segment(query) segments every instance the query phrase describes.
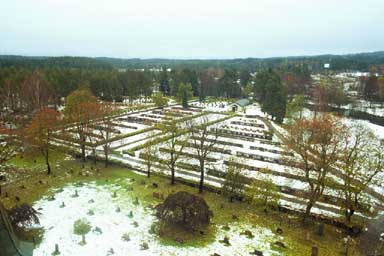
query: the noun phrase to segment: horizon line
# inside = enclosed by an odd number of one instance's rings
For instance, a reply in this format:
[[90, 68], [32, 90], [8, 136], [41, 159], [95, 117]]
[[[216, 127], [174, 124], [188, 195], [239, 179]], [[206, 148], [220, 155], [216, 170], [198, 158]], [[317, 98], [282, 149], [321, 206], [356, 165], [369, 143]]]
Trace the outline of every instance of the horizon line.
[[317, 54], [297, 55], [287, 55], [264, 57], [212, 57], [208, 58], [202, 57], [191, 58], [181, 57], [122, 57], [100, 56], [73, 55], [31, 55], [15, 54], [1, 53], [0, 57], [15, 57], [38, 58], [63, 58], [67, 57], [72, 58], [88, 58], [95, 59], [106, 58], [110, 59], [131, 60], [137, 59], [140, 60], [170, 60], [191, 61], [196, 60], [200, 61], [213, 60], [225, 60], [248, 59], [263, 59], [286, 58], [302, 58], [328, 56], [341, 56], [352, 55], [367, 54], [384, 53], [384, 50], [377, 50], [373, 51], [354, 52], [344, 53], [321, 53]]

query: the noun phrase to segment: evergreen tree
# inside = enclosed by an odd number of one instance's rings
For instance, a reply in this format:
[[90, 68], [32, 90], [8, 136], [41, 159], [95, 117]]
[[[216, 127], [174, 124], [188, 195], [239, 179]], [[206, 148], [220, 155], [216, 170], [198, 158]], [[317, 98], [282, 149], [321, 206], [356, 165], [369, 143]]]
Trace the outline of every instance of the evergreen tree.
[[274, 119], [278, 122], [282, 122], [285, 116], [286, 110], [286, 94], [284, 86], [282, 85], [280, 77], [276, 73], [269, 69], [266, 74], [262, 77], [265, 84], [263, 85], [264, 89], [265, 96], [263, 96], [264, 100], [261, 101], [262, 105], [262, 111], [266, 112], [271, 115], [273, 119]]
[[220, 79], [219, 90], [220, 90], [219, 95], [229, 98], [236, 98], [241, 96], [241, 90], [240, 86], [237, 82], [237, 78], [238, 78], [236, 71], [232, 69], [226, 69], [224, 72], [224, 76]]
[[177, 97], [179, 102], [182, 104], [183, 108], [188, 108], [188, 102], [192, 97], [193, 93], [192, 91], [192, 87], [190, 83], [184, 84], [186, 83], [180, 83], [178, 89]]
[[170, 91], [169, 77], [168, 76], [167, 69], [165, 68], [163, 68], [161, 73], [160, 75], [160, 79], [159, 84], [160, 82], [159, 90], [165, 94], [165, 95], [169, 95]]

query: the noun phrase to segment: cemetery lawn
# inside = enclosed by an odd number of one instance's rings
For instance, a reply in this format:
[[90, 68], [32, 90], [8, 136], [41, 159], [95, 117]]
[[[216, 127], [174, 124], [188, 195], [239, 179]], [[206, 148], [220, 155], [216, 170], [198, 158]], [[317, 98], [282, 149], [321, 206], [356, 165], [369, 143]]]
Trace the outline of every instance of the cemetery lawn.
[[[104, 169], [104, 162], [98, 162], [96, 166], [90, 161], [86, 162], [84, 170], [81, 162], [65, 154], [54, 152], [50, 160], [53, 171], [51, 176], [46, 176], [44, 160], [39, 157], [22, 157], [18, 156], [11, 160], [10, 164], [30, 171], [30, 177], [23, 179], [17, 179], [12, 183], [4, 187], [1, 199], [7, 209], [18, 203], [26, 202], [32, 204], [45, 196], [53, 195], [57, 189], [62, 188], [70, 184], [79, 183], [95, 182], [99, 184], [118, 184], [122, 181], [128, 179], [132, 180], [133, 191], [128, 192], [122, 196], [132, 197], [132, 199], [137, 198], [142, 206], [155, 205], [163, 201], [153, 197], [153, 192], [163, 193], [165, 197], [172, 192], [185, 191], [197, 194], [199, 189], [177, 182], [175, 186], [170, 186], [170, 179], [152, 173], [150, 178], [123, 167], [113, 165]], [[165, 237], [160, 238], [161, 243], [165, 245], [203, 247], [223, 237], [215, 237], [216, 230], [230, 224], [235, 225], [245, 223], [257, 227], [269, 229], [275, 234], [276, 228], [281, 227], [283, 231], [281, 236], [287, 248], [280, 248], [271, 243], [271, 247], [283, 255], [310, 255], [312, 246], [318, 246], [320, 255], [338, 255], [344, 250], [343, 240], [345, 236], [342, 231], [332, 226], [325, 225], [324, 236], [316, 235], [317, 223], [303, 228], [300, 217], [271, 211], [266, 214], [262, 207], [252, 206], [246, 203], [237, 202], [231, 203], [219, 194], [205, 191], [203, 196], [213, 213], [212, 223], [204, 235], [196, 234], [189, 234], [177, 229], [169, 229]], [[180, 244], [174, 241], [178, 237], [183, 237], [185, 244]], [[153, 182], [157, 184], [158, 188], [152, 187]], [[9, 197], [4, 197], [4, 191], [8, 193]], [[16, 201], [15, 196], [20, 197], [20, 202]], [[237, 216], [239, 220], [233, 220], [233, 215]], [[355, 251], [353, 255], [361, 255]], [[250, 252], [244, 252], [247, 256]], [[28, 237], [28, 233], [23, 235]]]

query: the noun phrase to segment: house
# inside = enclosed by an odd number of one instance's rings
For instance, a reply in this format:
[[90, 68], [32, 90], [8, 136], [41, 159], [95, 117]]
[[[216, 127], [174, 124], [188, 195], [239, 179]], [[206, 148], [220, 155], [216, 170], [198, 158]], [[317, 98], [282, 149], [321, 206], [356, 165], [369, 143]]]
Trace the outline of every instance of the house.
[[231, 111], [236, 112], [241, 110], [246, 107], [246, 106], [250, 104], [250, 101], [247, 99], [243, 99], [239, 100], [231, 104], [230, 107]]

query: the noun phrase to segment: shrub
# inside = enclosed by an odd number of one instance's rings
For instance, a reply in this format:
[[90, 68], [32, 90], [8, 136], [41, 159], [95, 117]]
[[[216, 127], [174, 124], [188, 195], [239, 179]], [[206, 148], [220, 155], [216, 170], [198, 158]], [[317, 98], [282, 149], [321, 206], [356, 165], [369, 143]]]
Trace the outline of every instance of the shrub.
[[213, 215], [204, 199], [198, 196], [189, 193], [187, 192], [181, 191], [170, 195], [165, 199], [164, 203], [157, 206], [156, 207], [157, 212], [156, 215], [160, 220], [166, 223], [175, 224], [184, 228], [188, 230], [194, 230], [201, 227], [208, 225], [210, 223], [210, 219]]

